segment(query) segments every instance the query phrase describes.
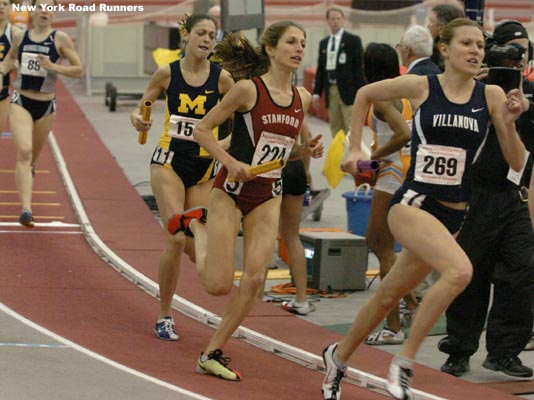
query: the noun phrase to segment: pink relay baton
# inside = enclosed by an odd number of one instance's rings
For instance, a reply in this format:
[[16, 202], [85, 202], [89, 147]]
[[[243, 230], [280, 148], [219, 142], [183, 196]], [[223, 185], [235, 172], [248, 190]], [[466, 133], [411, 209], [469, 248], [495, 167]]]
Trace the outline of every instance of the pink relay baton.
[[379, 162], [376, 160], [359, 160], [357, 164], [359, 170], [362, 171], [377, 171], [379, 168]]
[[[377, 171], [379, 168], [379, 162], [376, 160], [359, 160], [357, 164], [358, 168], [360, 172], [369, 171]], [[345, 171], [343, 167], [343, 163], [341, 163], [340, 168], [343, 171]]]

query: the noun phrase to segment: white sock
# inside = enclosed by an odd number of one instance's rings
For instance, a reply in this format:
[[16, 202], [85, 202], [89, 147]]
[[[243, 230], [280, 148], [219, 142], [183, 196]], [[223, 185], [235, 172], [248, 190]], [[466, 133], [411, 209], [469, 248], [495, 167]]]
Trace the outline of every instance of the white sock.
[[337, 353], [334, 350], [333, 354], [333, 357], [332, 357], [335, 364], [340, 370], [344, 371], [348, 368], [347, 367], [346, 363], [344, 363], [337, 357]]
[[405, 357], [398, 355], [396, 355], [393, 360], [393, 362], [394, 362], [403, 368], [409, 369], [413, 369], [413, 367], [414, 361]]

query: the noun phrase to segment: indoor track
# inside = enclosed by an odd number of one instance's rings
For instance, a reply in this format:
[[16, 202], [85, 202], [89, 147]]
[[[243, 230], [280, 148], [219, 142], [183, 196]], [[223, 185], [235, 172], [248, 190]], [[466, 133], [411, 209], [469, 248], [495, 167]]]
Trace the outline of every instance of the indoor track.
[[[14, 188], [15, 149], [9, 133], [0, 137], [0, 270], [0, 304], [0, 400], [141, 399], [320, 399], [321, 368], [320, 353], [326, 345], [339, 339], [339, 335], [284, 312], [270, 304], [258, 302], [245, 322], [239, 338], [232, 338], [224, 350], [232, 359], [232, 367], [242, 372], [243, 382], [228, 382], [195, 373], [196, 359], [210, 338], [217, 320], [211, 313], [220, 315], [228, 298], [210, 296], [204, 292], [193, 265], [184, 258], [177, 292], [190, 303], [175, 301], [198, 320], [177, 312], [174, 316], [181, 339], [177, 343], [157, 340], [152, 330], [158, 306], [153, 287], [157, 272], [157, 262], [163, 241], [163, 234], [157, 221], [130, 183], [81, 110], [60, 82], [58, 88], [59, 111], [50, 145], [46, 147], [37, 165], [34, 188], [34, 213], [37, 225], [32, 231], [17, 224], [20, 206]], [[414, 385], [418, 399], [515, 399], [505, 393], [448, 376], [419, 364], [415, 369]], [[373, 391], [348, 382], [343, 383], [343, 399], [371, 400], [388, 398], [380, 390], [391, 354], [363, 345], [352, 358], [350, 377], [379, 390]]]

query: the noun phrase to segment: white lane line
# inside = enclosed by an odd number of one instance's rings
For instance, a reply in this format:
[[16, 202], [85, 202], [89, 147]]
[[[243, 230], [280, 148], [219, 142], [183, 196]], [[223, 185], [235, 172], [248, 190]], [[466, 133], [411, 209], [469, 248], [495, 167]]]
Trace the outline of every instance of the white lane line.
[[141, 379], [145, 380], [181, 394], [187, 397], [180, 397], [187, 400], [211, 400], [211, 399], [189, 391], [174, 385], [168, 383], [148, 375], [123, 365], [81, 346], [67, 339], [52, 332], [17, 313], [8, 307], [1, 303], [0, 304], [0, 310], [6, 314], [23, 323], [37, 331], [50, 337], [55, 341], [60, 343], [65, 347], [69, 347], [95, 359]]
[[[51, 131], [49, 138], [49, 143], [58, 166], [67, 191], [70, 197], [86, 238], [93, 250], [124, 276], [154, 297], [159, 298], [159, 287], [156, 283], [127, 263], [116, 254], [102, 241], [94, 230], [86, 213], [81, 200], [77, 192], [55, 137]], [[322, 357], [267, 336], [248, 328], [240, 326], [233, 335], [246, 342], [262, 349], [306, 367], [321, 372], [325, 371]], [[220, 317], [175, 294], [172, 303], [174, 309], [208, 326], [215, 327], [220, 323]], [[379, 393], [387, 395], [385, 387], [386, 379], [371, 374], [354, 368], [348, 367], [346, 377], [346, 381]], [[415, 389], [411, 389], [415, 400], [447, 400], [441, 397]]]
[[[58, 221], [51, 221], [53, 222], [40, 223], [36, 223], [34, 224], [38, 227], [51, 228], [80, 228], [79, 224], [66, 223]], [[0, 222], [0, 227], [21, 227], [21, 225], [17, 222]]]
[[22, 343], [6, 342], [4, 343], [0, 343], [0, 347], [6, 347], [27, 348], [54, 348], [52, 349], [59, 348], [69, 348], [71, 347], [64, 344], [51, 344], [29, 343]]
[[33, 234], [31, 235], [40, 234], [74, 234], [79, 235], [84, 233], [80, 231], [45, 231], [25, 230], [0, 230], [0, 233], [7, 233], [28, 234]]

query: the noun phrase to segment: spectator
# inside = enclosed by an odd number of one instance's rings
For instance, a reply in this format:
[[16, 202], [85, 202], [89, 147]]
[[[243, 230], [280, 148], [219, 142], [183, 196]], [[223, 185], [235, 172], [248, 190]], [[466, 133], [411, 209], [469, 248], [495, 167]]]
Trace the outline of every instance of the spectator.
[[433, 48], [433, 41], [432, 37], [427, 29], [419, 25], [413, 25], [406, 30], [396, 48], [400, 55], [402, 65], [407, 68], [407, 73], [412, 74], [421, 75], [438, 74], [442, 72], [439, 68], [431, 59]]
[[320, 41], [318, 62], [315, 79], [312, 104], [315, 109], [319, 107], [320, 96], [324, 92], [332, 138], [340, 129], [346, 133], [350, 130], [352, 106], [357, 91], [364, 83], [362, 58], [363, 50], [361, 41], [358, 36], [345, 31], [343, 27], [344, 14], [341, 9], [333, 7], [327, 10], [326, 17], [331, 34]]
[[226, 32], [222, 30], [221, 19], [221, 9], [220, 5], [216, 4], [209, 8], [207, 12], [207, 14], [215, 20], [217, 27], [217, 29], [215, 37], [215, 41], [218, 42], [222, 40], [226, 34]]
[[452, 3], [443, 3], [435, 6], [431, 9], [428, 15], [428, 24], [427, 26], [434, 40], [433, 52], [431, 58], [434, 63], [442, 70], [444, 67], [443, 58], [439, 50], [439, 46], [440, 38], [445, 26], [454, 19], [466, 17], [464, 11], [456, 5]]
[[9, 18], [11, 25], [15, 26], [23, 30], [29, 29], [31, 20], [29, 12], [21, 7], [20, 6], [26, 7], [29, 5], [21, 0], [11, 0], [11, 8], [9, 14]]

